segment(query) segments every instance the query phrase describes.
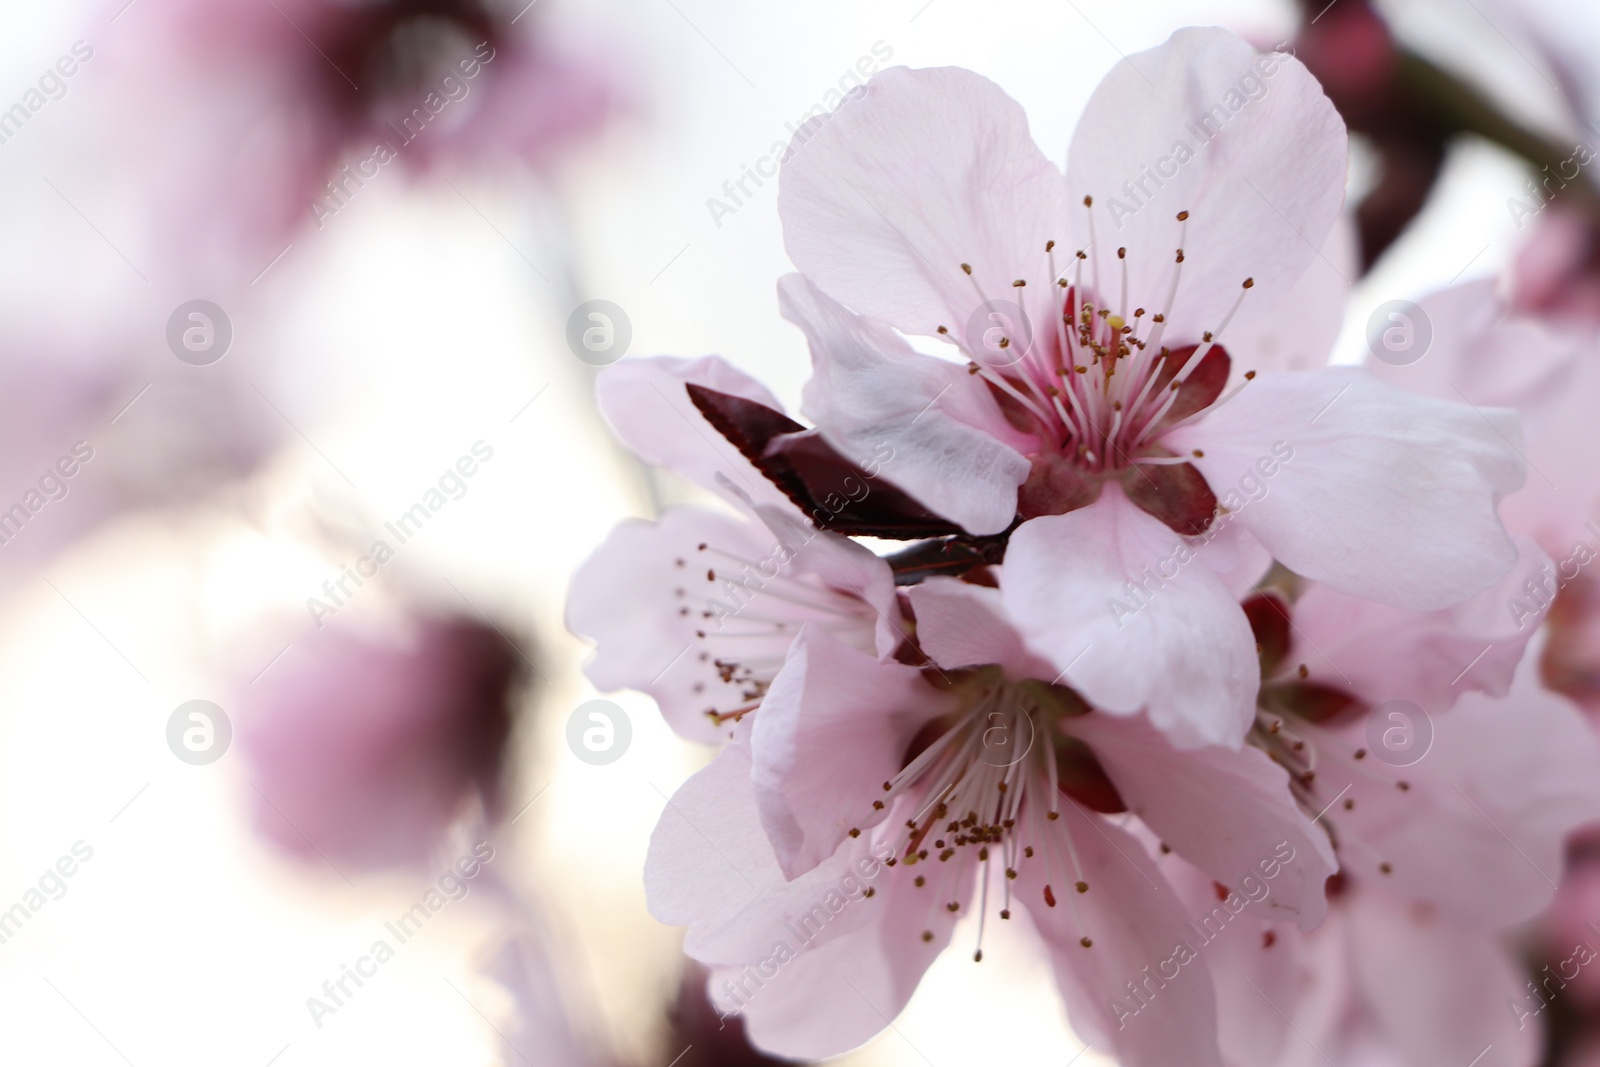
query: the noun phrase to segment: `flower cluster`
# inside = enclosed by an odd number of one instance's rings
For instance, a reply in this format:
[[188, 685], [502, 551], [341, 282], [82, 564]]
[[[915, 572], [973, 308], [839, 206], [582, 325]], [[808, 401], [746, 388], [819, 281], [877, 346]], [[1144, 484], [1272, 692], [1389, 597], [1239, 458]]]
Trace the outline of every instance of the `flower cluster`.
[[[1047, 949], [1075, 1031], [1129, 1065], [1277, 1063], [1303, 1047], [1381, 1040], [1424, 1063], [1468, 1063], [1485, 1046], [1531, 1048], [1494, 982], [1516, 977], [1498, 937], [1548, 904], [1566, 833], [1600, 813], [1600, 754], [1575, 707], [1542, 687], [1530, 646], [1553, 597], [1532, 595], [1561, 552], [1532, 515], [1517, 388], [1559, 399], [1557, 378], [1493, 390], [1508, 406], [1488, 408], [1404, 368], [1323, 367], [1344, 289], [1312, 266], [1337, 256], [1346, 171], [1346, 128], [1314, 78], [1292, 56], [1260, 53], [1224, 30], [1188, 30], [1116, 67], [1088, 102], [1061, 171], [1033, 143], [1021, 108], [992, 83], [963, 69], [887, 69], [805, 138], [780, 171], [779, 208], [795, 273], [778, 283], [781, 313], [805, 333], [814, 366], [797, 421], [767, 389], [720, 358], [624, 360], [599, 378], [601, 410], [630, 449], [719, 496], [727, 507], [686, 506], [618, 527], [573, 580], [567, 621], [598, 646], [588, 674], [598, 687], [644, 690], [679, 734], [721, 750], [671, 798], [653, 838], [645, 873], [653, 914], [687, 929], [685, 952], [710, 968], [710, 996], [767, 1050], [808, 1059], [843, 1053], [887, 1027], [952, 940], [980, 962], [989, 922], [1029, 922]], [[1431, 367], [1485, 357], [1484, 293], [1451, 292]]]

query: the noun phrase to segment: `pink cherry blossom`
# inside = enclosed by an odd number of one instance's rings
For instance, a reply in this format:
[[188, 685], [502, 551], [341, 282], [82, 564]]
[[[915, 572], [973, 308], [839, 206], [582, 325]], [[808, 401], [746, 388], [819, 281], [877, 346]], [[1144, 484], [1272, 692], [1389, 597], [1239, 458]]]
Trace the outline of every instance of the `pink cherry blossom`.
[[[1310, 933], [1276, 921], [1243, 923], [1206, 947], [1217, 981], [1223, 1051], [1239, 1067], [1360, 1061], [1442, 1065], [1495, 1048], [1491, 1063], [1529, 1063], [1538, 1045], [1537, 1001], [1516, 1009], [1526, 993], [1510, 930], [1550, 903], [1568, 833], [1600, 816], [1600, 747], [1570, 703], [1540, 686], [1537, 653], [1523, 654], [1537, 625], [1515, 626], [1504, 606], [1513, 578], [1456, 609], [1405, 618], [1397, 610], [1313, 586], [1288, 606], [1281, 598], [1259, 597], [1248, 606], [1262, 652], [1264, 677], [1253, 743], [1291, 772], [1295, 796], [1332, 839], [1341, 869], [1329, 892], [1330, 921]], [[1162, 869], [1202, 913], [1211, 908], [1207, 879], [1168, 859]], [[1519, 570], [1539, 569], [1545, 558], [1527, 545]], [[1388, 729], [1409, 731], [1404, 749], [1388, 748]]]
[[634, 688], [653, 696], [670, 726], [687, 738], [710, 742], [726, 737], [730, 726], [762, 701], [802, 626], [819, 627], [852, 647], [885, 658], [893, 656], [906, 631], [888, 565], [857, 543], [792, 522], [773, 506], [760, 507], [771, 528], [751, 516], [740, 518], [703, 508], [671, 507], [657, 521], [631, 520], [618, 526], [573, 577], [567, 605], [567, 624], [572, 631], [595, 641], [598, 649], [585, 671], [600, 690]]
[[[1019, 523], [1007, 547], [1008, 603], [1033, 645], [1102, 710], [1132, 715], [1142, 709], [1183, 743], [1233, 743], [1242, 706], [1248, 708], [1252, 654], [1235, 596], [1240, 550], [1159, 574], [1156, 589], [1131, 629], [1117, 610], [1090, 609], [1108, 588], [1153, 593], [1149, 571], [1228, 516], [1231, 540], [1257, 542], [1286, 568], [1348, 592], [1415, 610], [1439, 610], [1488, 588], [1516, 559], [1494, 509], [1523, 482], [1513, 413], [1425, 400], [1344, 367], [1301, 373], [1246, 370], [1223, 345], [1234, 325], [1255, 338], [1327, 238], [1344, 198], [1345, 130], [1313, 79], [1295, 59], [1258, 53], [1224, 30], [1182, 30], [1163, 46], [1128, 58], [1101, 82], [1076, 130], [1064, 176], [1030, 140], [1023, 114], [994, 84], [964, 70], [885, 70], [860, 97], [805, 134], [803, 145], [782, 168], [780, 209], [788, 251], [803, 274], [780, 286], [784, 313], [809, 335], [815, 371], [802, 408], [830, 446], [858, 455], [884, 439], [895, 451], [884, 477], [973, 535], [997, 535]], [[951, 344], [966, 364], [914, 352], [896, 333], [923, 334]]]
[[464, 620], [415, 618], [404, 633], [379, 636], [337, 622], [302, 634], [263, 677], [240, 690], [240, 744], [250, 767], [251, 798], [257, 830], [276, 845], [311, 862], [364, 867], [427, 862], [445, 830], [475, 802], [490, 816], [498, 809], [502, 763], [511, 725], [512, 687], [522, 671], [519, 656], [493, 628]]
[[1526, 486], [1502, 501], [1501, 512], [1510, 531], [1536, 542], [1550, 557], [1545, 568], [1508, 592], [1507, 605], [1530, 618], [1550, 610], [1551, 634], [1544, 650], [1546, 682], [1589, 707], [1600, 706], [1600, 642], [1594, 630], [1600, 614], [1594, 566], [1600, 555], [1600, 475], [1591, 459], [1600, 447], [1600, 425], [1593, 417], [1592, 399], [1600, 389], [1600, 345], [1592, 328], [1582, 327], [1569, 318], [1533, 317], [1498, 296], [1491, 281], [1474, 281], [1430, 295], [1417, 308], [1433, 337], [1423, 357], [1404, 365], [1372, 364], [1373, 372], [1398, 386], [1430, 397], [1455, 397], [1481, 407], [1508, 406], [1518, 409], [1527, 433], [1521, 448], [1530, 468]]
[[[1334, 868], [1326, 837], [1293, 802], [1286, 773], [1258, 751], [1217, 745], [1177, 750], [1144, 717], [1106, 716], [1054, 681], [1056, 670], [1028, 648], [995, 589], [933, 576], [909, 591], [923, 667], [868, 655], [807, 624], [756, 710], [717, 758], [674, 795], [653, 838], [646, 873], [652, 911], [663, 921], [688, 926], [685, 951], [713, 968], [710, 993], [723, 1011], [742, 1012], [754, 1043], [775, 1053], [813, 1058], [837, 1054], [865, 1041], [894, 1019], [963, 916], [978, 914], [976, 959], [982, 960], [982, 924], [1028, 915], [1049, 951], [1076, 1030], [1134, 1065], [1182, 1062], [1216, 1063], [1212, 993], [1204, 966], [1190, 967], [1185, 916], [1138, 837], [1107, 814], [1126, 813], [1226, 886], [1244, 886], [1269, 863], [1277, 878], [1270, 896], [1256, 899], [1263, 912], [1313, 927], [1325, 913], [1322, 884]], [[1148, 1017], [1126, 991], [1164, 963], [1174, 966]]]
[[908, 625], [897, 600], [891, 567], [867, 549], [844, 537], [817, 529], [785, 494], [716, 430], [685, 391], [686, 384], [749, 401], [782, 419], [782, 406], [765, 388], [720, 358], [626, 360], [606, 369], [597, 381], [598, 406], [619, 437], [647, 464], [660, 466], [723, 497], [735, 512], [696, 507], [669, 507], [656, 521], [632, 520], [619, 525], [574, 575], [567, 602], [567, 627], [598, 645], [586, 673], [602, 691], [633, 687], [652, 696], [673, 728], [687, 738], [715, 742], [761, 701], [803, 625], [818, 626], [853, 648], [888, 660], [904, 640]]

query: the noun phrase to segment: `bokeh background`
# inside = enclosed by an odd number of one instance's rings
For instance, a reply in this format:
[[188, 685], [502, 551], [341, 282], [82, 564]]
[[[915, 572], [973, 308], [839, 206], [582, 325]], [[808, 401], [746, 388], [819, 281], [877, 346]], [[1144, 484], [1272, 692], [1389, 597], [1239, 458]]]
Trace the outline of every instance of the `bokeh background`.
[[[726, 355], [794, 403], [809, 366], [800, 334], [777, 316], [774, 283], [788, 268], [770, 179], [729, 214], [709, 209], [865, 56], [915, 66], [958, 64], [990, 76], [1026, 106], [1037, 139], [1059, 160], [1087, 94], [1122, 55], [1156, 45], [1182, 24], [1226, 24], [1267, 48], [1294, 37], [1309, 15], [1290, 2], [855, 0], [752, 4], [725, 0], [536, 0], [512, 28], [549, 43], [603, 99], [582, 125], [535, 161], [470, 152], [424, 167], [386, 165], [335, 213], [318, 219], [307, 196], [289, 197], [292, 219], [256, 217], [318, 120], [298, 113], [276, 131], [239, 92], [246, 66], [208, 38], [168, 48], [178, 0], [0, 4], [0, 110], [22, 101], [82, 41], [93, 55], [0, 143], [0, 508], [9, 507], [80, 440], [94, 455], [0, 552], [0, 910], [18, 902], [63, 855], [93, 853], [0, 948], [0, 1063], [89, 1065], [564, 1064], [560, 1030], [591, 1064], [710, 1064], [718, 1027], [672, 1014], [680, 995], [679, 935], [647, 915], [640, 877], [648, 836], [667, 798], [706, 756], [671, 735], [645, 699], [613, 694], [632, 730], [625, 752], [604, 766], [580, 760], [566, 738], [573, 709], [598, 695], [580, 673], [587, 649], [561, 625], [569, 575], [616, 522], [690, 493], [633, 467], [611, 441], [590, 400], [594, 369], [568, 345], [569, 316], [586, 300], [609, 300], [626, 314], [630, 354]], [[275, 681], [326, 654], [306, 604], [481, 441], [492, 453], [445, 506], [337, 610], [337, 622], [385, 632], [416, 611], [460, 617], [491, 629], [522, 673], [498, 824], [463, 820], [425, 863], [357, 869], [305, 848], [263, 813], [260, 769], [244, 755], [249, 709]], [[849, 1064], [1066, 1064], [1079, 1052], [1037, 949], [995, 930], [981, 967], [952, 952], [935, 965], [902, 1019]], [[1600, 15], [1586, 2], [1397, 1], [1382, 8], [1404, 43], [1477, 87], [1526, 127], [1565, 137], [1567, 109], [1537, 28], [1600, 86]], [[1505, 268], [1527, 235], [1506, 205], [1531, 174], [1513, 154], [1480, 138], [1454, 140], [1421, 214], [1352, 292], [1339, 358], [1359, 359], [1372, 308]], [[334, 1014], [315, 1020], [306, 1006], [466, 853], [487, 841], [494, 860]], [[173, 711], [193, 699], [214, 702], [233, 725], [229, 749], [202, 766], [178, 759], [167, 738]], [[212, 300], [232, 331], [224, 356], [201, 366], [178, 359], [167, 335], [176, 308]], [[331, 683], [329, 717], [370, 698], [388, 669]], [[559, 93], [521, 101], [504, 128], [580, 103]], [[1357, 194], [1376, 180], [1375, 152], [1357, 144], [1350, 179]], [[206, 19], [273, 7], [211, 0]], [[368, 154], [358, 137], [333, 156], [348, 163]]]

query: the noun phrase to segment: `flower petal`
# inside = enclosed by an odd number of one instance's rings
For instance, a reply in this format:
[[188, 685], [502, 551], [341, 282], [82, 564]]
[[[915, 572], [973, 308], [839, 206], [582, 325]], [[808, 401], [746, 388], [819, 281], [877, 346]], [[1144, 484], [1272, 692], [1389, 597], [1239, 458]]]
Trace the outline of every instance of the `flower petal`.
[[1294, 603], [1291, 650], [1295, 664], [1306, 664], [1312, 681], [1346, 691], [1374, 706], [1389, 700], [1409, 700], [1431, 715], [1448, 710], [1465, 691], [1476, 690], [1503, 697], [1548, 605], [1526, 594], [1526, 582], [1554, 582], [1552, 562], [1529, 539], [1518, 538], [1519, 561], [1498, 583], [1464, 603], [1432, 613], [1410, 612], [1312, 584]]
[[976, 534], [996, 534], [1010, 525], [1016, 511], [1016, 488], [1028, 477], [1029, 463], [1019, 452], [1029, 439], [1012, 428], [982, 381], [959, 364], [917, 353], [887, 326], [851, 313], [799, 274], [779, 280], [780, 305], [784, 316], [806, 331], [815, 372], [804, 391], [804, 412], [815, 422], [829, 444], [864, 467], [870, 462], [887, 479], [925, 506]]
[[[1445, 916], [1414, 907], [1385, 893], [1356, 892], [1347, 907], [1352, 974], [1366, 1010], [1372, 1014], [1401, 1062], [1418, 1067], [1451, 1067], [1477, 1059], [1498, 1064], [1529, 1064], [1539, 1060], [1541, 1029], [1516, 1015], [1516, 1005], [1526, 1005], [1529, 995], [1524, 961], [1503, 939], [1452, 923]], [[1493, 1061], [1483, 1059], [1488, 1047], [1495, 1049]]]
[[792, 508], [786, 497], [707, 422], [690, 400], [684, 385], [692, 383], [750, 400], [780, 411], [783, 407], [762, 385], [716, 355], [690, 359], [666, 357], [623, 360], [604, 369], [596, 379], [596, 397], [602, 413], [618, 438], [645, 463], [663, 467], [739, 505], [746, 503], [728, 485], [756, 500]]
[[996, 589], [937, 575], [911, 587], [908, 594], [916, 621], [916, 639], [921, 651], [942, 668], [953, 670], [994, 664], [1004, 668], [1013, 679], [1054, 678], [1057, 670], [1026, 646], [1005, 612], [1002, 594]]
[[[1216, 1026], [1216, 1005], [1211, 976], [1182, 906], [1137, 839], [1113, 823], [1067, 803], [1058, 822], [1046, 824], [1059, 834], [1070, 834], [1088, 892], [1076, 893], [1071, 884], [1073, 873], [1056, 869], [1053, 875], [1039, 860], [1020, 863], [1015, 895], [1026, 907], [1045, 943], [1075, 1031], [1128, 1067], [1169, 1067], [1173, 1064], [1220, 1067]], [[1048, 842], [1047, 849], [1066, 855], [1066, 842]], [[1145, 991], [1145, 1002], [1128, 994], [1129, 983]]]
[[[869, 925], [835, 936], [831, 926], [809, 942], [793, 936], [796, 929], [808, 934], [820, 919], [801, 920], [785, 928], [766, 954], [770, 959], [780, 944], [800, 953], [748, 997], [729, 997], [728, 982], [749, 990], [751, 967], [735, 973], [731, 967], [713, 975], [711, 993], [723, 1011], [742, 1008], [752, 1044], [775, 1054], [807, 1060], [820, 1060], [858, 1047], [890, 1025], [902, 1011], [930, 964], [949, 944], [953, 927], [968, 912], [975, 881], [971, 863], [942, 864], [928, 885], [918, 888], [898, 870], [880, 873], [873, 887], [878, 890], [872, 899], [857, 900], [836, 892], [836, 899], [851, 900], [845, 908], [869, 915]], [[808, 915], [815, 916], [829, 908], [823, 895]]]
[[[1180, 343], [1198, 341], [1202, 331], [1219, 329], [1247, 277], [1255, 282], [1235, 322], [1248, 333], [1296, 283], [1327, 237], [1344, 200], [1347, 140], [1343, 122], [1317, 82], [1299, 61], [1279, 51], [1260, 54], [1231, 32], [1216, 28], [1180, 29], [1162, 46], [1127, 57], [1107, 74], [1087, 104], [1069, 149], [1067, 174], [1074, 205], [1093, 195], [1096, 232], [1085, 277], [1102, 279], [1102, 301], [1116, 298], [1126, 264], [1128, 300], [1167, 312], [1169, 336]], [[1186, 260], [1174, 305], [1161, 307], [1170, 287], [1176, 250], [1182, 247]], [[1187, 210], [1186, 232], [1175, 216]], [[1128, 249], [1126, 261], [1116, 258], [1119, 246]]]
[[1253, 717], [1259, 675], [1253, 636], [1238, 602], [1214, 572], [1195, 557], [1200, 551], [1128, 501], [1117, 486], [1109, 485], [1095, 504], [1068, 514], [1030, 519], [1012, 535], [1000, 583], [1006, 606], [1030, 644], [1060, 669], [1061, 677], [1099, 709], [1124, 716], [1147, 708], [1151, 721], [1180, 747], [1215, 744], [1238, 748]]
[[831, 115], [808, 125], [796, 136], [781, 170], [778, 206], [790, 259], [824, 291], [861, 314], [880, 319], [906, 332], [933, 335], [941, 325], [960, 335], [984, 300], [1017, 300], [1012, 282], [1023, 278], [1033, 285], [1020, 302], [1040, 308], [1029, 319], [1045, 324], [1055, 312], [1045, 242], [1067, 242], [1066, 182], [1031, 138], [1022, 108], [991, 81], [961, 68], [910, 69], [899, 67], [881, 71]]
[[1392, 317], [1398, 340], [1418, 343], [1425, 324], [1432, 341], [1421, 357], [1400, 367], [1373, 360], [1368, 365], [1373, 374], [1408, 391], [1449, 401], [1516, 408], [1522, 419], [1527, 440], [1523, 450], [1530, 469], [1526, 484], [1503, 503], [1501, 513], [1510, 530], [1534, 537], [1552, 554], [1563, 557], [1600, 505], [1600, 482], [1592, 457], [1600, 447], [1600, 422], [1593, 417], [1593, 398], [1600, 389], [1600, 357], [1593, 334], [1551, 329], [1547, 321], [1507, 316], [1491, 281], [1463, 284], [1426, 297], [1418, 306], [1419, 322]]
[[1162, 441], [1176, 452], [1199, 451], [1194, 460], [1221, 501], [1285, 567], [1348, 593], [1415, 610], [1432, 610], [1453, 605], [1487, 588], [1513, 565], [1517, 554], [1495, 511], [1500, 498], [1523, 484], [1515, 414], [1411, 396], [1351, 367], [1261, 377], [1198, 421], [1169, 432]]
[[1214, 746], [1178, 751], [1143, 717], [1115, 718], [1093, 713], [1071, 721], [1066, 728], [1092, 748], [1131, 811], [1167, 844], [1221, 885], [1258, 905], [1259, 917], [1294, 921], [1309, 931], [1328, 914], [1323, 883], [1339, 868], [1326, 834], [1304, 815], [1290, 793], [1288, 774], [1258, 749]]
[[[1348, 780], [1353, 809], [1328, 813], [1336, 831], [1357, 835], [1366, 845], [1349, 875], [1430, 903], [1457, 920], [1484, 929], [1501, 929], [1530, 917], [1549, 902], [1562, 869], [1563, 839], [1575, 828], [1600, 816], [1600, 752], [1592, 730], [1570, 702], [1541, 688], [1537, 654], [1530, 652], [1507, 697], [1497, 699], [1467, 692], [1449, 713], [1432, 718], [1433, 747], [1414, 765], [1396, 768], [1368, 757], [1359, 772], [1349, 770], [1343, 761], [1319, 761], [1318, 790], [1332, 797]], [[1343, 743], [1347, 750], [1368, 744], [1365, 721], [1339, 733], [1307, 727], [1319, 748]], [[1376, 869], [1381, 860], [1392, 865], [1387, 876]]]
[[[706, 581], [705, 555], [697, 550], [700, 544], [714, 545], [726, 552], [756, 560], [772, 557], [775, 540], [758, 525], [702, 508], [667, 508], [657, 522], [634, 519], [619, 524], [573, 576], [566, 607], [567, 628], [596, 642], [596, 653], [585, 667], [586, 676], [601, 690], [638, 689], [654, 698], [671, 728], [686, 739], [710, 743], [724, 740], [728, 729], [715, 725], [705, 712], [711, 709], [733, 710], [746, 702], [740, 680], [725, 680], [712, 662], [700, 659], [695, 647], [708, 621], [703, 613], [722, 593], [721, 587]], [[787, 646], [786, 636], [774, 648], [779, 656]]]
[[[849, 889], [843, 879], [857, 874], [862, 857], [890, 854], [887, 846], [872, 846], [864, 836], [792, 882], [785, 878], [759, 821], [751, 775], [752, 761], [747, 738], [741, 733], [707, 766], [688, 779], [670, 799], [652, 835], [645, 866], [645, 887], [651, 914], [665, 924], [688, 926], [683, 950], [693, 958], [714, 965], [740, 966], [770, 956], [775, 938], [785, 932], [785, 924], [807, 915], [832, 892]], [[860, 929], [874, 918], [866, 908], [853, 906], [862, 894], [857, 890], [850, 906], [828, 911], [828, 936], [838, 936]]]
[[902, 769], [911, 740], [928, 720], [947, 710], [951, 700], [924, 681], [918, 668], [892, 662], [885, 663], [848, 647], [809, 623], [798, 636], [785, 664], [767, 692], [752, 729], [753, 782], [761, 820], [786, 878], [794, 878], [832, 855], [851, 830], [868, 828], [882, 820], [884, 807], [873, 808], [886, 783]]

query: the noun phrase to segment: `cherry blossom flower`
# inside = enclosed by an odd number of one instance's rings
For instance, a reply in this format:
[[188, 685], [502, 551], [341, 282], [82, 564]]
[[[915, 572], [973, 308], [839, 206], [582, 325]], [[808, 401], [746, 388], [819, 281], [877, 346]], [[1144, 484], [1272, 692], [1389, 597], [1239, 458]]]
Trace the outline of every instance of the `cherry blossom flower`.
[[[1319, 587], [1307, 588], [1293, 603], [1270, 593], [1247, 604], [1261, 651], [1263, 678], [1258, 719], [1249, 741], [1290, 771], [1295, 797], [1329, 835], [1339, 857], [1340, 874], [1329, 886], [1330, 921], [1310, 933], [1278, 921], [1244, 923], [1206, 946], [1217, 980], [1223, 1051], [1239, 1067], [1359, 1060], [1443, 1065], [1495, 1046], [1497, 1063], [1530, 1063], [1538, 1046], [1537, 1002], [1528, 1000], [1510, 931], [1551, 901], [1567, 834], [1600, 816], [1600, 747], [1570, 703], [1540, 686], [1537, 653], [1523, 654], [1538, 626], [1517, 626], [1506, 606], [1522, 574], [1539, 572], [1549, 559], [1525, 542], [1523, 560], [1499, 585], [1454, 610], [1411, 615]], [[1162, 868], [1191, 904], [1207, 900], [1209, 881], [1171, 859]]]
[[[1523, 481], [1514, 415], [1410, 396], [1354, 368], [1262, 373], [1240, 366], [1223, 342], [1233, 324], [1251, 336], [1318, 254], [1344, 200], [1345, 130], [1313, 79], [1292, 57], [1256, 52], [1225, 30], [1183, 30], [1157, 49], [1129, 57], [1103, 80], [1078, 124], [1064, 176], [1031, 141], [1021, 109], [989, 81], [961, 69], [887, 70], [809, 136], [782, 169], [779, 203], [788, 251], [803, 275], [780, 284], [784, 313], [808, 333], [815, 370], [802, 407], [829, 446], [851, 456], [887, 439], [896, 453], [884, 476], [922, 505], [979, 537], [1009, 533], [1007, 604], [1035, 647], [1100, 709], [1128, 715], [1143, 710], [1182, 743], [1232, 743], [1251, 698], [1251, 644], [1236, 602], [1244, 545], [1254, 541], [1291, 570], [1344, 591], [1418, 611], [1445, 608], [1489, 587], [1516, 559], [1494, 507]], [[1105, 609], [1106, 589], [1152, 592], [1150, 569], [1173, 557], [1173, 545], [1205, 535], [1226, 515], [1232, 547], [1161, 572], [1156, 595], [1132, 617]], [[966, 364], [915, 352], [895, 330], [947, 341]]]
[[1589, 708], [1600, 707], [1600, 643], [1593, 635], [1600, 609], [1595, 566], [1600, 559], [1600, 477], [1591, 458], [1599, 447], [1591, 399], [1600, 388], [1600, 357], [1593, 328], [1576, 328], [1572, 319], [1533, 318], [1498, 296], [1492, 280], [1470, 282], [1426, 296], [1417, 306], [1433, 337], [1424, 356], [1405, 365], [1372, 364], [1373, 372], [1398, 386], [1431, 397], [1453, 397], [1480, 406], [1508, 406], [1519, 410], [1527, 437], [1520, 446], [1530, 469], [1526, 486], [1502, 501], [1501, 512], [1510, 531], [1537, 542], [1551, 560], [1505, 601], [1512, 612], [1534, 622], [1548, 610], [1552, 630], [1543, 651], [1546, 682]]
[[[652, 840], [645, 876], [652, 910], [664, 922], [687, 925], [686, 952], [712, 967], [711, 995], [723, 1012], [741, 1012], [756, 1046], [784, 1055], [814, 1058], [840, 1053], [872, 1037], [896, 1016], [962, 919], [977, 912], [979, 961], [984, 923], [1026, 913], [1044, 941], [1077, 1031], [1130, 1064], [1217, 1063], [1213, 998], [1203, 964], [1195, 967], [1184, 913], [1137, 836], [1109, 814], [1126, 813], [1221, 882], [1249, 895], [1262, 912], [1312, 927], [1325, 913], [1321, 886], [1334, 867], [1326, 838], [1291, 799], [1288, 776], [1259, 751], [1218, 746], [1176, 750], [1144, 717], [1106, 716], [1055, 680], [1056, 669], [1028, 649], [996, 589], [934, 576], [908, 591], [924, 665], [881, 661], [807, 624], [750, 722], [741, 722], [728, 746], [674, 795]], [[1118, 1000], [1159, 969], [1167, 975], [1151, 1015]], [[1270, 894], [1253, 893], [1265, 876], [1274, 879]]]
[[685, 386], [783, 418], [780, 404], [760, 385], [719, 358], [627, 360], [605, 370], [597, 383], [601, 411], [620, 437], [647, 463], [666, 467], [732, 503], [733, 513], [701, 507], [669, 507], [656, 521], [632, 520], [620, 524], [574, 575], [567, 603], [567, 627], [598, 644], [586, 673], [601, 690], [634, 688], [653, 696], [671, 727], [687, 738], [710, 742], [726, 738], [732, 724], [757, 707], [803, 625], [822, 629], [851, 647], [889, 660], [906, 636], [890, 566], [849, 538], [819, 530], [776, 485], [726, 441], [692, 402]]
[[444, 833], [475, 799], [483, 813], [493, 816], [498, 807], [502, 766], [511, 726], [512, 688], [522, 672], [518, 655], [493, 628], [466, 620], [415, 618], [404, 634], [381, 636], [338, 623], [304, 634], [260, 680], [241, 689], [240, 744], [250, 767], [255, 822], [260, 833], [284, 850], [313, 862], [370, 867], [427, 862]]

